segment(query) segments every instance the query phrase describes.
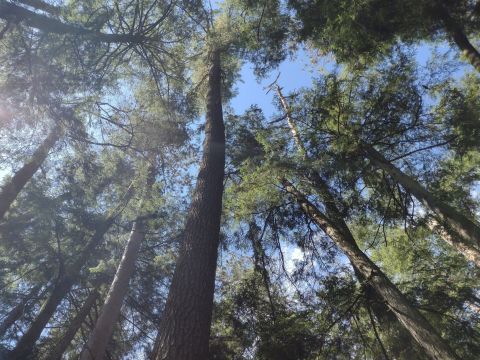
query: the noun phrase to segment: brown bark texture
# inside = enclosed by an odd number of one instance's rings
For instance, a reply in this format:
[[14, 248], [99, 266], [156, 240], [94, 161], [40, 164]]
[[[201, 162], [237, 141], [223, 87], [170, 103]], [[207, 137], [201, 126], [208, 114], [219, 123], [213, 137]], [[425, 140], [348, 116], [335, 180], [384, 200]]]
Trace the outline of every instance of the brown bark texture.
[[225, 160], [225, 141], [221, 94], [221, 74], [220, 53], [214, 50], [210, 55], [210, 66], [208, 80], [205, 138], [203, 146], [203, 155], [190, 209], [187, 218], [180, 250], [166, 305], [160, 326], [155, 358], [159, 360], [206, 360], [208, 356], [208, 349], [213, 302], [215, 276], [218, 252]]

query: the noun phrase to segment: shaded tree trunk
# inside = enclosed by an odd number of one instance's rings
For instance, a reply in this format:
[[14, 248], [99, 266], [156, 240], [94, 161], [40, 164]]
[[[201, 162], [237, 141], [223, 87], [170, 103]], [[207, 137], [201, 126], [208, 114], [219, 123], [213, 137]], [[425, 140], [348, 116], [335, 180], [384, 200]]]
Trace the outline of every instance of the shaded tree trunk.
[[0, 220], [2, 219], [20, 192], [26, 184], [33, 176], [45, 160], [50, 150], [52, 149], [63, 133], [61, 126], [56, 126], [49, 134], [46, 138], [35, 151], [30, 160], [22, 166], [2, 188], [0, 192]]
[[42, 306], [39, 312], [33, 321], [30, 326], [17, 343], [10, 355], [10, 359], [25, 359], [32, 356], [35, 345], [44, 329], [60, 304], [77, 280], [79, 279], [81, 270], [93, 253], [95, 249], [101, 242], [106, 233], [112, 225], [117, 214], [113, 214], [99, 225], [97, 229], [87, 245], [75, 261], [64, 273], [60, 274], [48, 298]]
[[76, 315], [72, 320], [64, 333], [52, 349], [43, 359], [50, 360], [61, 360], [62, 356], [74, 338], [76, 334], [84, 322], [86, 318], [90, 312], [93, 306], [99, 297], [99, 293], [97, 289], [93, 289]]
[[[123, 254], [100, 314], [90, 335], [87, 343], [82, 351], [80, 360], [88, 360], [103, 359], [116, 322], [120, 313], [123, 302], [128, 289], [129, 282], [135, 270], [135, 264], [141, 245], [145, 238], [145, 216], [138, 216], [132, 226], [131, 233]], [[144, 199], [148, 198], [152, 187], [155, 181], [155, 171], [152, 164], [149, 169]], [[142, 205], [140, 205], [139, 210], [140, 212]]]
[[156, 360], [207, 360], [213, 302], [215, 276], [218, 252], [225, 160], [225, 140], [221, 96], [221, 74], [220, 53], [214, 50], [210, 55], [210, 65], [208, 83], [205, 137], [203, 148], [203, 155], [190, 209], [188, 213], [181, 246], [166, 305], [159, 329], [159, 343], [157, 347]]
[[439, 17], [442, 22], [447, 33], [451, 38], [453, 42], [457, 45], [461, 52], [467, 59], [476, 70], [480, 72], [480, 55], [479, 51], [475, 48], [469, 40], [464, 31], [462, 27], [456, 20], [452, 18], [448, 11], [445, 7], [441, 2], [437, 0], [437, 5], [435, 9]]
[[304, 194], [299, 191], [287, 180], [283, 180], [283, 184], [287, 191], [294, 196], [304, 213], [312, 219], [334, 242], [345, 254], [351, 262], [372, 286], [379, 295], [383, 298], [385, 302], [400, 322], [418, 343], [432, 359], [444, 360], [449, 359], [459, 359], [449, 346], [437, 333], [434, 329], [417, 309], [411, 305], [407, 299], [376, 265], [359, 249], [353, 237], [345, 223], [343, 221], [339, 222], [328, 218], [322, 213], [308, 200]]
[[23, 314], [28, 303], [32, 298], [36, 297], [41, 287], [36, 285], [28, 294], [24, 296], [20, 302], [12, 308], [12, 309], [8, 314], [2, 321], [0, 324], [0, 338], [3, 337], [6, 332]]
[[138, 44], [145, 40], [144, 36], [140, 34], [114, 34], [104, 33], [86, 28], [80, 25], [65, 23], [57, 19], [40, 14], [18, 5], [4, 0], [0, 0], [0, 18], [8, 21], [23, 22], [28, 26], [48, 33], [65, 34], [88, 37], [89, 40], [108, 43], [127, 43]]
[[[480, 226], [465, 216], [449, 205], [436, 198], [417, 181], [404, 173], [387, 160], [376, 150], [371, 146], [364, 146], [365, 152], [373, 164], [385, 171], [421, 202], [424, 206], [428, 208], [436, 214], [437, 221], [444, 224], [444, 229], [450, 233], [450, 239], [455, 239], [453, 244], [456, 250], [463, 254], [467, 259], [471, 260], [473, 254], [476, 258], [480, 257]], [[447, 238], [442, 237], [445, 241]]]

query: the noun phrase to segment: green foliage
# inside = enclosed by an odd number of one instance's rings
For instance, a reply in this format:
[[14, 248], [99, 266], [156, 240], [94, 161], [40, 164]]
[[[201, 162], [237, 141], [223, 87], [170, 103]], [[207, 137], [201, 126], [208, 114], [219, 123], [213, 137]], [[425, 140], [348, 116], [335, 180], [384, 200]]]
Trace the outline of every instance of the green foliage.
[[[398, 43], [408, 44], [424, 40], [431, 41], [447, 37], [439, 13], [437, 0], [422, 0], [418, 1], [402, 0], [362, 0], [353, 2], [345, 0], [336, 1], [320, 0], [307, 1], [303, 0], [288, 0], [289, 4], [296, 12], [301, 22], [300, 38], [311, 40], [317, 47], [326, 52], [333, 52], [340, 62], [365, 64], [386, 54]], [[476, 16], [471, 16], [472, 8], [470, 1], [442, 1], [442, 6], [446, 7], [451, 16], [468, 31], [478, 30], [478, 20]]]

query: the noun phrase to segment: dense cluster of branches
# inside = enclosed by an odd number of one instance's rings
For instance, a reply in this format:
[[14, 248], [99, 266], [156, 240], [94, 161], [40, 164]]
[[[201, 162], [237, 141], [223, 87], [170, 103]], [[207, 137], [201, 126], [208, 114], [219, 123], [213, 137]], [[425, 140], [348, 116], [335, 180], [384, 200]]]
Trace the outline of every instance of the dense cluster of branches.
[[[475, 359], [480, 352], [480, 139], [480, 54], [475, 42], [480, 33], [480, 4], [470, 0], [271, 0], [267, 1], [229, 0], [213, 4], [199, 0], [132, 0], [98, 1], [0, 0], [0, 175], [0, 359], [262, 359]], [[299, 55], [328, 63], [327, 70], [312, 73], [312, 86], [287, 93], [282, 87], [282, 74], [264, 90], [276, 106], [275, 114], [267, 114], [255, 103], [242, 115], [227, 106], [241, 72], [252, 66], [260, 80], [271, 74], [285, 59]]]

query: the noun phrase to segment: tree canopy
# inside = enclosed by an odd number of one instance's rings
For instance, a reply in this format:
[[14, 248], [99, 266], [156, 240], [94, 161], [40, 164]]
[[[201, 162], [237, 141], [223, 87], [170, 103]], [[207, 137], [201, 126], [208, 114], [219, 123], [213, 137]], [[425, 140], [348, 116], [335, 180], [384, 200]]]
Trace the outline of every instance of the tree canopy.
[[[0, 0], [0, 359], [96, 359], [216, 360], [421, 359], [477, 359], [480, 351], [480, 52], [480, 6], [477, 1], [429, 0], [265, 0], [135, 0], [124, 1]], [[279, 67], [310, 61], [307, 86], [293, 89]], [[253, 75], [264, 96], [253, 102], [238, 84]], [[249, 99], [246, 111], [235, 105], [237, 98]]]

